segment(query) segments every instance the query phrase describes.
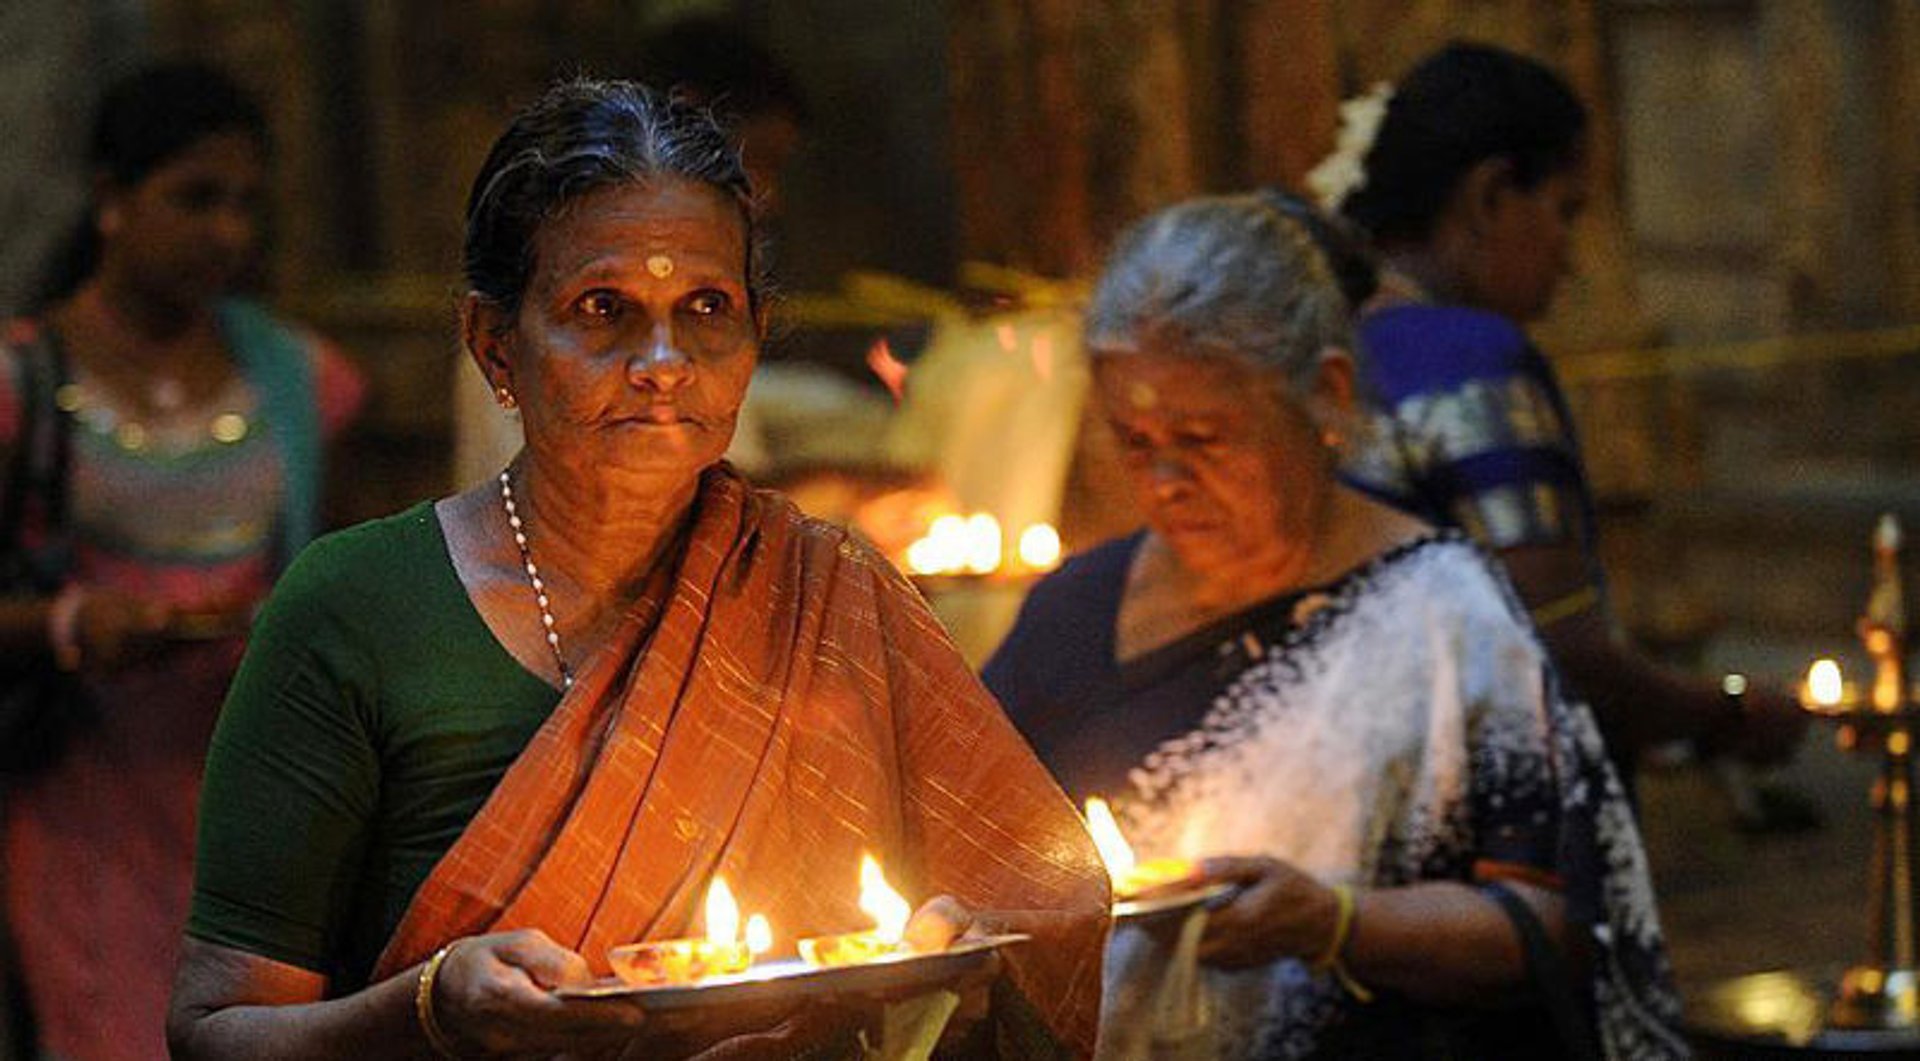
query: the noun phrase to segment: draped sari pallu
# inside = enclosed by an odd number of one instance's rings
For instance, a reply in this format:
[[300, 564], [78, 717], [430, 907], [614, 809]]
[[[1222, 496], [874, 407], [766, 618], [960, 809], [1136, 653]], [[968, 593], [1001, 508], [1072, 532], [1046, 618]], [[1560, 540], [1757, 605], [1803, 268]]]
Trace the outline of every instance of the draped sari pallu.
[[1032, 933], [1034, 941], [1007, 954], [1007, 974], [1064, 1047], [1082, 1057], [1093, 1049], [1109, 896], [1106, 877], [1073, 809], [967, 667], [913, 587], [871, 550], [721, 467], [707, 473], [680, 557], [627, 615], [414, 898], [379, 962], [376, 979], [407, 969], [451, 939], [482, 932], [538, 927], [606, 975], [605, 951], [618, 943], [687, 935], [712, 875], [725, 874], [745, 909], [767, 913], [786, 951], [798, 936], [848, 931], [871, 924], [856, 906], [859, 856], [870, 851], [911, 900], [949, 893], [1003, 929]]

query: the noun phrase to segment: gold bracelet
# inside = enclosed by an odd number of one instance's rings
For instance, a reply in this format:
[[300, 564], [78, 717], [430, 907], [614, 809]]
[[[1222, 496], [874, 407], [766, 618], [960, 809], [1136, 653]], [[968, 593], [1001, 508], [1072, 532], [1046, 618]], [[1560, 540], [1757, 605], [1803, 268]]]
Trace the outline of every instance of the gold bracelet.
[[436, 1055], [449, 1061], [458, 1061], [460, 1055], [435, 1017], [433, 1005], [433, 992], [440, 968], [460, 941], [456, 940], [439, 948], [423, 966], [417, 980], [415, 1002], [417, 1020], [428, 1043]]
[[1338, 983], [1357, 1001], [1367, 1003], [1373, 1001], [1373, 993], [1354, 979], [1345, 966], [1342, 952], [1350, 938], [1356, 915], [1357, 906], [1353, 890], [1348, 884], [1337, 884], [1332, 886], [1337, 905], [1337, 912], [1335, 930], [1327, 948], [1312, 964], [1313, 970], [1330, 972]]
[[1602, 603], [1599, 591], [1595, 586], [1588, 585], [1531, 610], [1531, 615], [1536, 628], [1543, 630], [1588, 611]]

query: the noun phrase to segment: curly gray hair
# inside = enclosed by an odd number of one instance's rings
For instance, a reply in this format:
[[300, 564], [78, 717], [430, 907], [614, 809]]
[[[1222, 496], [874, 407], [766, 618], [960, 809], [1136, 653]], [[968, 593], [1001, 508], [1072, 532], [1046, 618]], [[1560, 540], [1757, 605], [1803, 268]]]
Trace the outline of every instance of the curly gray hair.
[[1119, 239], [1096, 286], [1085, 320], [1086, 345], [1097, 355], [1136, 352], [1150, 344], [1170, 352], [1233, 357], [1273, 371], [1296, 396], [1313, 378], [1327, 347], [1351, 348], [1348, 305], [1323, 256], [1303, 226], [1256, 195], [1194, 198], [1165, 208], [1132, 225]]

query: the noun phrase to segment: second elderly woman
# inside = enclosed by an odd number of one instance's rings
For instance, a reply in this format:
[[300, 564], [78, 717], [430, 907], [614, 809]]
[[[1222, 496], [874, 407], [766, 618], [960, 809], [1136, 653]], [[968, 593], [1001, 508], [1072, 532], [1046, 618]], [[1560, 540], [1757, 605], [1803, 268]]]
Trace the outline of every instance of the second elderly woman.
[[975, 920], [1037, 937], [1008, 960], [984, 1041], [1029, 1033], [1069, 1056], [1091, 1051], [1108, 890], [1070, 806], [966, 667], [912, 587], [867, 547], [746, 484], [721, 461], [759, 348], [765, 311], [748, 185], [736, 153], [705, 113], [627, 83], [579, 82], [558, 87], [512, 122], [477, 176], [468, 206], [464, 340], [502, 403], [521, 409], [527, 446], [494, 482], [322, 540], [304, 554], [269, 603], [222, 717], [209, 762], [195, 895], [170, 1030], [177, 1057], [196, 1058], [523, 1056], [625, 1049], [630, 1056], [681, 1057], [714, 1046], [728, 1056], [836, 1056], [813, 1014], [768, 1028], [724, 1013], [688, 1032], [632, 1005], [566, 998], [552, 990], [605, 974], [610, 945], [687, 934], [711, 878], [723, 872], [745, 909], [767, 913], [781, 940], [865, 926], [855, 887], [862, 852], [875, 854], [903, 893], [932, 900], [918, 927], [936, 943]]
[[[1642, 846], [1588, 712], [1560, 696], [1547, 657], [1503, 576], [1478, 548], [1338, 484], [1337, 453], [1351, 431], [1354, 377], [1343, 298], [1302, 228], [1260, 198], [1193, 200], [1146, 218], [1120, 240], [1086, 316], [1098, 406], [1117, 435], [1148, 529], [1080, 555], [1037, 587], [986, 676], [1018, 724], [1074, 795], [1113, 797], [1141, 855], [1199, 859], [1202, 877], [1238, 888], [1206, 924], [1198, 1004], [1159, 997], [1180, 981], [1152, 924], [1117, 929], [1110, 950], [1102, 1052], [1113, 1058], [1185, 1055], [1260, 1058], [1432, 1056], [1436, 1042], [1461, 1058], [1577, 1056], [1578, 1045], [1602, 1043], [1611, 1057], [1684, 1056]], [[1212, 1015], [1197, 1028], [1162, 1027], [1163, 1012]], [[1522, 946], [1522, 925], [1541, 931], [1532, 948]]]

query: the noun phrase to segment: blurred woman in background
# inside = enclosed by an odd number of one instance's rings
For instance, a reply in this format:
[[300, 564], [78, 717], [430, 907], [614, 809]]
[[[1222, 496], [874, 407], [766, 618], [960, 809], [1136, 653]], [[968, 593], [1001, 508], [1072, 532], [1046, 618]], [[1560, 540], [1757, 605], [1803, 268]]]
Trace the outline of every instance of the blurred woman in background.
[[1717, 687], [1657, 667], [1623, 640], [1608, 607], [1591, 492], [1570, 413], [1552, 369], [1521, 328], [1545, 314], [1570, 266], [1574, 224], [1588, 196], [1587, 110], [1560, 76], [1531, 59], [1485, 45], [1453, 44], [1425, 60], [1395, 89], [1364, 162], [1362, 181], [1342, 202], [1342, 212], [1369, 233], [1381, 264], [1380, 291], [1363, 306], [1356, 334], [1364, 387], [1384, 411], [1377, 429], [1348, 455], [1348, 480], [1375, 496], [1440, 526], [1460, 528], [1499, 556], [1575, 693], [1591, 703], [1624, 774], [1648, 746], [1683, 738], [1766, 762], [1791, 754], [1805, 728], [1804, 716], [1783, 693], [1752, 693], [1743, 711]]
[[95, 188], [90, 207], [33, 317], [10, 322], [0, 340], [0, 460], [13, 500], [10, 562], [35, 574], [0, 603], [0, 639], [11, 662], [39, 661], [76, 675], [76, 695], [34, 705], [37, 712], [86, 718], [11, 781], [4, 800], [7, 914], [43, 1051], [73, 1061], [165, 1057], [164, 1015], [187, 902], [199, 779], [214, 718], [239, 661], [245, 624], [276, 573], [317, 529], [324, 444], [355, 409], [363, 387], [345, 359], [233, 292], [256, 255], [268, 132], [258, 106], [220, 72], [186, 64], [151, 67], [107, 91], [89, 145]]

